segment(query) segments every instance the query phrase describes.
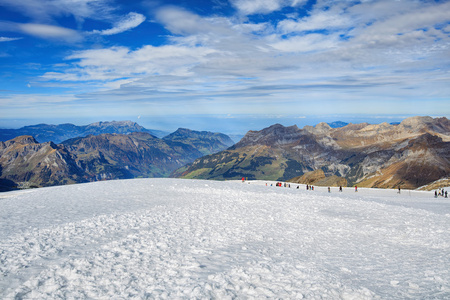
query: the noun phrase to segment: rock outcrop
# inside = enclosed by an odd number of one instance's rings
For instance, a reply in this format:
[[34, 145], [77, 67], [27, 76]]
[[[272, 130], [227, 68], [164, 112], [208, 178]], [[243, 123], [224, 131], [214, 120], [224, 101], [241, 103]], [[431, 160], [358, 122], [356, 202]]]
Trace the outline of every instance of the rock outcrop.
[[336, 187], [343, 186], [347, 186], [347, 181], [345, 178], [335, 175], [329, 176], [327, 177], [322, 169], [319, 169], [314, 171], [308, 172], [301, 176], [296, 177], [287, 181], [289, 182], [303, 184], [322, 186]]

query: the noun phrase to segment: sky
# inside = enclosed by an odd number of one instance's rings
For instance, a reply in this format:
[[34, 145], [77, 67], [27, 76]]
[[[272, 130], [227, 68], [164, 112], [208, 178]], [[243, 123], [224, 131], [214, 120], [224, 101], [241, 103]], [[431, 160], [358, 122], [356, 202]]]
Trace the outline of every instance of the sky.
[[450, 116], [450, 1], [404, 1], [248, 0], [146, 0], [140, 1], [88, 0], [0, 0], [0, 128], [13, 128], [40, 123], [56, 124], [71, 123], [82, 125], [98, 121], [131, 120], [151, 129], [173, 130], [179, 127], [234, 133], [258, 130], [276, 123], [286, 125], [314, 125], [321, 121], [372, 122], [397, 121], [414, 115]]

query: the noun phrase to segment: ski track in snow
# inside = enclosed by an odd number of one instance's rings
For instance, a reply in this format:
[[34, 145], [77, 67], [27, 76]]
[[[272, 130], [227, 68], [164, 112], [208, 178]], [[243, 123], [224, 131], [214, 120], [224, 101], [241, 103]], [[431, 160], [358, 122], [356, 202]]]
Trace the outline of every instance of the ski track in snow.
[[300, 189], [269, 186], [274, 182], [258, 181], [248, 183], [169, 179], [137, 179], [101, 182], [4, 193], [0, 194], [0, 299], [294, 299], [450, 299], [450, 199], [434, 198], [432, 192], [404, 191], [399, 195], [393, 190], [360, 189], [357, 193], [348, 187], [340, 194], [335, 187], [329, 194], [324, 187], [308, 192], [301, 184]]

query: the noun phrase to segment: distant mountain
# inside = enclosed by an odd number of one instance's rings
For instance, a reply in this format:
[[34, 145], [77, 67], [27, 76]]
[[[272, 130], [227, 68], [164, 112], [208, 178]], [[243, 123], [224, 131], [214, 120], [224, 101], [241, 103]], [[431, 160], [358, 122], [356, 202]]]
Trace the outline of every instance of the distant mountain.
[[[161, 139], [146, 132], [134, 132], [127, 134], [121, 134], [109, 133], [69, 139], [60, 144], [50, 142], [40, 143], [31, 136], [21, 136], [5, 142], [0, 142], [0, 191], [9, 190], [17, 187], [23, 188], [47, 186], [114, 179], [122, 179], [140, 177], [167, 177], [175, 170], [193, 161], [201, 156], [226, 149], [231, 140], [225, 135], [206, 132], [197, 132], [184, 129], [176, 132], [171, 136], [165, 139]], [[117, 130], [117, 128], [108, 129], [110, 124], [101, 130]], [[99, 124], [92, 127], [95, 129], [104, 125]]]
[[337, 121], [330, 123], [326, 123], [332, 128], [340, 128], [345, 126], [349, 124], [350, 123], [348, 123], [341, 121]]
[[393, 187], [416, 188], [450, 175], [450, 121], [446, 118], [414, 117], [406, 119], [398, 125], [383, 123], [378, 125], [360, 124], [351, 124], [338, 128], [331, 128], [327, 123], [320, 123], [314, 127], [306, 125], [302, 130], [296, 126], [286, 127], [276, 124], [260, 131], [249, 131], [242, 140], [227, 150], [200, 158], [174, 172], [171, 176], [186, 178], [219, 179], [238, 179], [243, 178], [269, 180], [287, 180], [301, 176], [310, 171], [323, 170], [326, 177], [335, 176], [344, 178], [349, 185], [389, 188]]
[[110, 122], [100, 122], [89, 124], [90, 125], [79, 126], [67, 123], [67, 124], [54, 125], [42, 124], [27, 126], [17, 129], [0, 129], [0, 141], [6, 141], [22, 135], [29, 135], [34, 137], [40, 143], [51, 141], [55, 143], [60, 143], [65, 140], [77, 137], [82, 137], [90, 135], [97, 135], [107, 133], [127, 134], [134, 132], [147, 132], [158, 137], [162, 137], [168, 134], [168, 132], [146, 129], [133, 121], [114, 121]]
[[213, 153], [221, 151], [233, 145], [235, 143], [227, 135], [219, 133], [215, 133], [204, 131], [195, 131], [183, 128], [179, 128], [178, 130], [163, 138], [164, 141], [180, 142], [191, 145], [201, 152], [203, 155], [207, 155]]

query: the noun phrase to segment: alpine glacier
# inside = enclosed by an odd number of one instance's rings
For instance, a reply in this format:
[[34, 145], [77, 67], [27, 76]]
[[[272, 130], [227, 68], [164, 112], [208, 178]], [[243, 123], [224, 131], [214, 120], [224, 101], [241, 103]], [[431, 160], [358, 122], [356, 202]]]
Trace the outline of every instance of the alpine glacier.
[[362, 189], [345, 188], [341, 193], [334, 187], [329, 194], [325, 186], [306, 191], [305, 186], [277, 187], [271, 181], [227, 182], [174, 179], [136, 179], [100, 182], [0, 193], [0, 299], [9, 299], [303, 299], [450, 299], [450, 199], [434, 197], [433, 192]]

